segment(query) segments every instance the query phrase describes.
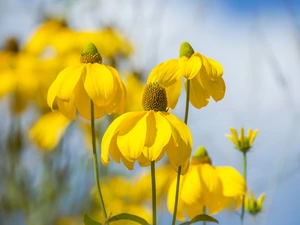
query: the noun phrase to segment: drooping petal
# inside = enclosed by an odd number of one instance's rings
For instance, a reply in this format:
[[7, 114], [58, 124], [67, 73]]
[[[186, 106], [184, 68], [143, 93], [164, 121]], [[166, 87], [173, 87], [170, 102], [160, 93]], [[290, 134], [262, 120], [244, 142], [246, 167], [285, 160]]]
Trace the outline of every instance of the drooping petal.
[[196, 216], [200, 214], [203, 214], [204, 205], [203, 205], [199, 202], [200, 203], [196, 203], [192, 205], [185, 205], [185, 207], [187, 214], [190, 219], [192, 219]]
[[117, 90], [115, 96], [111, 102], [106, 108], [106, 112], [109, 114], [115, 113], [122, 114], [125, 110], [126, 96], [126, 92], [125, 87], [122, 81], [121, 80], [120, 76], [117, 71], [117, 70], [112, 67], [108, 66], [107, 67], [111, 72], [115, 78], [117, 82], [116, 81]]
[[178, 166], [182, 166], [186, 164], [186, 161], [190, 159], [192, 144], [192, 137], [189, 129], [185, 123], [184, 123], [175, 116], [169, 113], [162, 113], [165, 117], [170, 123], [172, 131], [172, 137], [169, 142], [166, 146], [166, 151], [170, 162], [177, 172]]
[[101, 157], [103, 164], [107, 165], [109, 162], [109, 153], [110, 153], [115, 161], [119, 163], [120, 159], [119, 148], [117, 144], [117, 138], [116, 134], [124, 127], [128, 126], [127, 123], [129, 122], [134, 124], [135, 123], [142, 118], [145, 114], [145, 112], [129, 112], [131, 113], [126, 113], [120, 116], [113, 121], [109, 126], [104, 134], [101, 145]]
[[200, 69], [202, 65], [201, 59], [197, 55], [193, 55], [192, 57], [188, 59], [188, 58], [184, 56], [180, 58], [179, 63], [180, 70], [183, 76], [187, 79], [191, 79], [197, 75], [200, 70]]
[[141, 154], [139, 158], [138, 159], [139, 165], [142, 166], [149, 166], [151, 163], [151, 161], [147, 158], [143, 155], [145, 154]]
[[175, 108], [177, 103], [180, 96], [181, 91], [182, 87], [182, 81], [180, 80], [178, 80], [175, 84], [170, 86], [166, 88], [165, 87], [166, 91], [168, 104], [168, 108], [169, 107], [173, 109]]
[[64, 116], [60, 113], [60, 112], [56, 111], [55, 112], [51, 112], [44, 115], [33, 125], [29, 131], [29, 135], [30, 139], [34, 142], [43, 150], [52, 150], [58, 144], [65, 132], [67, 128], [71, 121]]
[[165, 62], [158, 65], [153, 69], [149, 75], [147, 82], [148, 83], [153, 82], [157, 82], [166, 88], [174, 84], [179, 80], [181, 79], [183, 75], [182, 74], [179, 67], [179, 60], [177, 59], [166, 60]]
[[203, 204], [203, 196], [203, 192], [200, 178], [198, 172], [198, 170], [196, 166], [191, 166], [191, 167], [188, 172], [183, 178], [182, 181], [181, 192], [180, 196], [182, 200], [185, 203], [189, 205], [195, 204], [198, 202]]
[[86, 63], [86, 72], [84, 78], [84, 86], [87, 93], [89, 97], [93, 100], [94, 104], [98, 105], [100, 107], [106, 106], [110, 104], [114, 98], [117, 91], [117, 82], [115, 77], [107, 67], [101, 64], [96, 63], [92, 64], [88, 63], [87, 65]]
[[215, 167], [215, 171], [217, 172], [218, 176], [222, 183], [223, 187], [223, 195], [229, 197], [233, 197], [245, 195], [247, 188], [246, 183], [244, 179], [240, 173], [235, 169], [231, 167], [227, 166], [229, 167]]
[[[148, 112], [132, 112], [131, 114], [135, 116], [130, 118], [129, 118], [125, 121], [122, 123], [122, 127], [119, 127], [119, 131], [117, 134], [117, 144], [119, 149], [121, 153], [126, 159], [130, 161], [134, 161], [138, 159], [140, 156], [144, 147], [146, 138]], [[140, 116], [143, 115], [142, 117]]]
[[211, 80], [208, 76], [201, 74], [201, 79], [203, 83], [203, 85], [207, 90], [208, 92], [216, 102], [222, 100], [225, 94], [226, 88], [225, 82], [224, 81], [222, 77], [219, 77], [214, 80]]
[[[198, 75], [191, 79], [190, 82], [190, 101], [195, 108], [199, 109], [205, 106], [209, 103], [210, 97], [209, 93], [208, 92], [205, 88], [199, 75]], [[186, 84], [186, 82], [184, 83]], [[186, 85], [184, 86], [186, 87]]]
[[223, 68], [221, 64], [215, 60], [210, 58], [207, 58], [208, 61], [214, 69], [212, 70], [213, 76], [214, 77], [218, 77], [222, 76], [224, 72]]
[[60, 112], [65, 116], [71, 120], [77, 119], [76, 118], [76, 108], [74, 102], [74, 92], [69, 101], [64, 101], [59, 98], [57, 98], [57, 104]]
[[[91, 118], [91, 100], [87, 94], [84, 88], [82, 79], [80, 79], [77, 84], [77, 85], [75, 89], [75, 105], [79, 114], [84, 118], [88, 120], [92, 119]], [[104, 116], [105, 112], [104, 108], [102, 107], [100, 107], [94, 104], [94, 118], [100, 118]]]
[[77, 65], [68, 67], [60, 72], [58, 75], [59, 76], [55, 79], [58, 79], [58, 83], [56, 84], [61, 84], [57, 86], [57, 97], [64, 101], [69, 101], [80, 78], [85, 66], [84, 64], [79, 64]]
[[147, 123], [146, 138], [145, 145], [143, 149], [143, 153], [146, 158], [151, 161], [155, 161], [156, 160], [161, 156], [165, 146], [169, 141], [171, 137], [171, 129], [169, 121], [167, 120], [161, 112], [155, 112], [151, 110], [148, 115], [147, 119]]

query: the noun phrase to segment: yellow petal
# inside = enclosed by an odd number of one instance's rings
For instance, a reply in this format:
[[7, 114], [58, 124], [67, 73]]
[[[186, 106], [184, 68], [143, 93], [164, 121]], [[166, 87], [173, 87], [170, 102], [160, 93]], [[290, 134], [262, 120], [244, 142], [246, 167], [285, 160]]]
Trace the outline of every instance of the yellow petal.
[[202, 65], [201, 59], [197, 55], [193, 55], [192, 57], [188, 59], [187, 57], [181, 57], [179, 61], [179, 65], [182, 75], [187, 79], [191, 79], [197, 75], [200, 70], [200, 69]]
[[77, 65], [68, 67], [59, 73], [57, 78], [55, 79], [58, 79], [58, 84], [60, 84], [57, 88], [57, 97], [64, 101], [69, 101], [79, 80], [81, 77], [82, 72], [84, 68], [84, 64], [79, 64]]
[[146, 139], [145, 144], [143, 151], [144, 156], [149, 160], [151, 161], [155, 161], [156, 160], [162, 155], [164, 151], [163, 150], [165, 146], [169, 141], [171, 137], [171, 129], [169, 121], [167, 120], [161, 112], [155, 112], [151, 110], [148, 114], [147, 121]]
[[260, 211], [262, 208], [265, 197], [265, 193], [263, 193], [258, 197], [257, 202], [257, 206]]
[[218, 77], [222, 76], [224, 72], [223, 69], [222, 65], [218, 62], [217, 61], [210, 58], [207, 58], [208, 61], [214, 69], [212, 70], [213, 76], [214, 77]]
[[219, 77], [214, 80], [212, 80], [207, 76], [203, 74], [200, 75], [203, 83], [203, 85], [207, 90], [212, 97], [216, 102], [222, 100], [224, 97], [226, 89], [226, 86], [224, 81], [222, 77]]
[[216, 173], [217, 171], [218, 176], [222, 183], [223, 187], [223, 195], [229, 197], [242, 196], [246, 194], [247, 188], [246, 183], [244, 179], [240, 173], [235, 169], [231, 167], [227, 166], [229, 167], [215, 167]]
[[[75, 105], [79, 114], [84, 118], [88, 120], [92, 119], [91, 118], [91, 100], [87, 94], [84, 88], [82, 80], [80, 80], [77, 85], [75, 89]], [[104, 116], [105, 112], [104, 108], [102, 107], [98, 107], [98, 106], [94, 104], [94, 118], [100, 118]]]
[[[149, 112], [142, 112], [137, 113], [135, 112], [130, 113], [135, 116], [134, 117], [128, 118], [125, 122], [125, 119], [122, 124], [122, 127], [119, 128], [119, 131], [117, 135], [117, 144], [119, 149], [121, 153], [126, 159], [130, 161], [134, 161], [138, 159], [140, 156], [145, 145], [147, 126], [147, 117], [149, 116]], [[142, 113], [143, 117], [140, 117]]]
[[244, 146], [244, 129], [242, 126], [240, 129], [240, 140], [241, 146]]
[[121, 154], [119, 150], [119, 148], [117, 144], [117, 135], [116, 135], [119, 131], [121, 129], [129, 122], [127, 121], [137, 121], [141, 119], [145, 114], [145, 112], [129, 112], [131, 113], [126, 113], [120, 116], [113, 121], [109, 126], [104, 134], [101, 145], [101, 150], [102, 148], [101, 155], [101, 159], [103, 163], [103, 164], [107, 165], [109, 162], [109, 153], [110, 153], [115, 161], [119, 163], [120, 162]]
[[232, 141], [236, 148], [239, 148], [239, 142], [237, 133], [235, 129], [234, 128], [230, 128], [230, 130], [232, 134], [231, 136], [227, 134], [225, 136]]
[[89, 97], [93, 100], [94, 104], [98, 105], [100, 107], [106, 106], [110, 104], [114, 98], [117, 91], [118, 83], [115, 77], [111, 71], [105, 66], [101, 64], [95, 63], [93, 64], [86, 64], [86, 72], [84, 78], [84, 86], [87, 93]]
[[29, 136], [31, 140], [37, 144], [37, 146], [44, 150], [52, 150], [58, 144], [65, 132], [67, 128], [71, 121], [64, 116], [59, 112], [55, 111], [57, 112], [51, 112], [44, 115], [30, 128], [29, 132]]
[[148, 78], [147, 83], [153, 82], [157, 82], [166, 88], [174, 84], [183, 77], [179, 67], [179, 60], [177, 59], [172, 59], [164, 62], [155, 67], [150, 73]]
[[185, 205], [185, 207], [187, 214], [190, 219], [192, 219], [196, 216], [200, 214], [203, 214], [204, 205], [203, 205], [199, 202], [200, 203], [196, 203], [191, 205]]
[[[190, 101], [195, 108], [199, 109], [205, 106], [209, 103], [210, 97], [209, 93], [205, 88], [202, 83], [202, 81], [200, 75], [196, 75], [193, 79], [190, 80]], [[186, 86], [186, 81], [185, 83], [185, 88]]]
[[73, 94], [70, 99], [69, 101], [64, 101], [58, 98], [57, 97], [57, 102], [59, 110], [62, 114], [71, 120], [77, 119], [76, 118], [76, 110], [74, 102], [74, 94]]
[[166, 88], [165, 87], [166, 91], [168, 104], [168, 108], [169, 107], [173, 109], [175, 108], [179, 98], [181, 92], [182, 86], [182, 81], [180, 80], [178, 80], [175, 84], [170, 86]]
[[199, 203], [203, 204], [203, 194], [204, 194], [202, 188], [201, 181], [199, 175], [197, 166], [191, 166], [187, 174], [183, 177], [182, 182], [180, 196], [183, 202], [189, 205]]
[[145, 154], [141, 154], [139, 158], [138, 159], [139, 165], [142, 166], [149, 166], [151, 163], [151, 161], [147, 158], [143, 155]]
[[186, 161], [190, 159], [191, 152], [192, 146], [192, 137], [189, 129], [185, 123], [184, 123], [179, 119], [175, 116], [169, 113], [161, 113], [169, 122], [171, 126], [172, 132], [172, 138], [171, 138], [169, 143], [166, 145], [165, 149], [167, 153], [170, 162], [177, 172], [178, 166], [182, 166], [186, 164]]
[[259, 130], [254, 130], [252, 133], [251, 138], [249, 135], [248, 139], [249, 137], [249, 144], [251, 147], [255, 139], [257, 134], [258, 134]]
[[109, 115], [113, 113], [117, 113], [120, 114], [124, 113], [125, 109], [125, 105], [126, 101], [125, 102], [126, 96], [126, 92], [125, 87], [116, 69], [112, 68], [114, 67], [107, 66], [107, 67], [111, 72], [115, 78], [117, 82], [116, 85], [117, 90], [115, 96], [112, 100], [110, 104], [106, 107], [106, 111]]

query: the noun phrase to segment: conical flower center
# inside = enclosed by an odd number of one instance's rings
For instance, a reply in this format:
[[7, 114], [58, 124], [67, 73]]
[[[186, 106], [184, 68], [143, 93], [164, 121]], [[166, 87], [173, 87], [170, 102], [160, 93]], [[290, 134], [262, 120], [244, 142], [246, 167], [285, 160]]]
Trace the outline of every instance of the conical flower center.
[[210, 158], [206, 150], [203, 146], [200, 146], [196, 151], [194, 156], [192, 158], [192, 165], [200, 164], [204, 164], [206, 163], [211, 165], [212, 163]]
[[167, 111], [167, 97], [165, 89], [157, 83], [150, 83], [146, 85], [143, 96], [142, 103], [143, 106], [146, 111], [152, 110], [157, 111]]
[[80, 62], [83, 63], [97, 63], [101, 64], [102, 62], [102, 58], [100, 54], [94, 44], [90, 42], [90, 43], [87, 44], [83, 50], [83, 52], [81, 54]]

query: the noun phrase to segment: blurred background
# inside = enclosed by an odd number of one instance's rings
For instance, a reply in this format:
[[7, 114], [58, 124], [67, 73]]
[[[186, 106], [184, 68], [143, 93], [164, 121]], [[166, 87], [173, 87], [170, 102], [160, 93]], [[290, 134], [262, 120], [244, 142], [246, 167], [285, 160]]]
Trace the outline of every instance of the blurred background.
[[[128, 95], [127, 111], [141, 110], [140, 101], [143, 86], [151, 69], [159, 63], [168, 59], [178, 57], [180, 44], [187, 40], [195, 50], [220, 62], [223, 66], [226, 91], [224, 99], [216, 104], [212, 99], [207, 107], [200, 109], [190, 108], [189, 125], [193, 135], [193, 150], [202, 144], [207, 148], [214, 165], [231, 165], [242, 173], [242, 156], [225, 137], [231, 127], [260, 129], [248, 159], [248, 187], [256, 197], [263, 192], [267, 194], [262, 212], [255, 216], [246, 215], [245, 224], [277, 225], [282, 224], [299, 224], [300, 195], [298, 191], [300, 184], [300, 105], [299, 101], [300, 91], [300, 2], [296, 0], [266, 0], [262, 1], [216, 0], [156, 1], [136, 0], [126, 1], [84, 0], [63, 1], [53, 0], [0, 0], [0, 7], [0, 149], [0, 224], [11, 225], [57, 224], [62, 225], [82, 224], [82, 217], [85, 211], [96, 218], [99, 213], [98, 199], [95, 197], [92, 156], [88, 121], [81, 119], [72, 122], [51, 111], [46, 104], [47, 89], [60, 71], [67, 66], [78, 62], [82, 48], [90, 41], [94, 42], [106, 63], [116, 67], [127, 87]], [[150, 169], [137, 167], [134, 171], [126, 171], [124, 166], [112, 163], [107, 167], [101, 166], [104, 186], [104, 194], [113, 209], [123, 211], [131, 210], [149, 218], [150, 207], [148, 173]], [[239, 224], [239, 214], [226, 210], [214, 216], [222, 224]], [[161, 202], [159, 214], [159, 224], [170, 224], [171, 218], [165, 203], [165, 191], [161, 191]], [[107, 117], [97, 121], [99, 140], [111, 118]], [[174, 112], [180, 119], [184, 116], [184, 95], [182, 95]], [[170, 181], [169, 174], [162, 169], [161, 176], [161, 188]]]

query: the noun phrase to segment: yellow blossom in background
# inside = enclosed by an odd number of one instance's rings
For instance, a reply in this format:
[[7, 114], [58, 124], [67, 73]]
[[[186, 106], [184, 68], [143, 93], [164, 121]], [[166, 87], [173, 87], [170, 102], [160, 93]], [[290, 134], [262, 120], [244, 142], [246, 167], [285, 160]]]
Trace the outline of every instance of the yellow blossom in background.
[[126, 111], [140, 111], [143, 109], [141, 104], [142, 94], [143, 96], [144, 85], [142, 84], [138, 75], [134, 73], [128, 73], [125, 79], [125, 85], [127, 93], [126, 104]]
[[94, 104], [94, 110], [95, 118], [100, 118], [106, 113], [110, 114], [115, 113], [123, 113], [125, 106], [125, 88], [116, 69], [112, 67], [103, 65], [102, 63], [102, 59], [96, 47], [90, 42], [84, 49], [81, 58], [81, 63], [68, 67], [59, 73], [56, 79], [49, 88], [47, 99], [48, 104], [52, 109], [54, 101], [57, 102], [58, 108], [60, 112], [70, 119], [76, 119], [76, 110], [84, 119], [90, 119], [91, 115], [90, 113], [91, 107], [90, 99]]
[[121, 158], [125, 166], [129, 169], [133, 169], [134, 163], [137, 160], [141, 166], [149, 166], [151, 161], [159, 161], [166, 152], [171, 164], [177, 172], [179, 166], [182, 166], [182, 174], [185, 174], [189, 165], [189, 158], [191, 153], [192, 139], [189, 129], [183, 122], [173, 115], [167, 112], [167, 101], [165, 89], [161, 87], [158, 83], [150, 83], [145, 88], [143, 99], [143, 106], [146, 111], [131, 112], [123, 114], [113, 121], [108, 128], [103, 136], [101, 157], [103, 164], [108, 165], [110, 160], [109, 153], [115, 162], [120, 163]]
[[232, 135], [226, 134], [225, 136], [230, 140], [231, 140], [235, 147], [237, 149], [243, 152], [246, 152], [251, 148], [256, 136], [259, 131], [257, 129], [253, 131], [252, 129], [249, 129], [248, 134], [246, 137], [244, 134], [244, 129], [245, 128], [241, 127], [240, 131], [240, 135], [239, 138], [237, 132], [234, 128], [230, 128], [231, 134]]
[[[104, 197], [105, 195], [106, 205], [106, 210], [109, 215], [113, 216], [118, 214], [123, 213], [137, 214], [149, 222], [151, 221], [151, 214], [147, 208], [145, 203], [144, 192], [140, 192], [138, 187], [132, 179], [126, 179], [125, 177], [117, 176], [110, 176], [109, 179], [104, 180], [101, 186]], [[105, 221], [102, 214], [99, 210], [95, 210], [91, 215], [91, 219], [92, 218], [98, 221]], [[95, 200], [95, 203], [98, 204], [99, 202], [99, 197], [97, 193], [96, 186], [92, 191], [92, 195]], [[117, 225], [120, 224], [132, 224], [132, 221], [121, 221], [113, 223]], [[149, 187], [147, 191], [151, 191]], [[151, 185], [149, 182], [148, 187]]]
[[[193, 158], [192, 163], [186, 175], [182, 179], [180, 186], [177, 217], [180, 221], [185, 219], [185, 211], [190, 219], [191, 219], [197, 215], [204, 213], [204, 207], [207, 209], [209, 214], [215, 214], [234, 202], [235, 202], [235, 210], [242, 204], [242, 198], [245, 194], [247, 189], [245, 181], [238, 171], [233, 168], [228, 166], [220, 167], [211, 165], [211, 161], [204, 147], [200, 147]], [[176, 188], [176, 180], [175, 178], [169, 189], [168, 196], [168, 209], [172, 214], [174, 207], [174, 199]]]
[[59, 142], [64, 134], [67, 128], [71, 121], [59, 112], [55, 111], [57, 112], [51, 112], [44, 115], [32, 126], [29, 132], [29, 136], [30, 138], [40, 149], [49, 151], [53, 149]]
[[205, 106], [209, 103], [211, 96], [216, 102], [224, 98], [226, 86], [222, 77], [223, 71], [221, 64], [214, 60], [206, 57], [204, 55], [194, 51], [190, 45], [185, 41], [180, 48], [180, 59], [170, 59], [160, 64], [153, 69], [149, 75], [147, 83], [152, 82], [157, 82], [166, 89], [169, 103], [168, 106], [174, 110], [180, 95], [182, 87], [182, 78], [185, 78], [185, 82], [190, 79], [190, 101], [194, 107], [199, 109]]
[[265, 197], [265, 193], [263, 193], [259, 196], [257, 200], [254, 197], [252, 191], [250, 191], [249, 195], [246, 195], [245, 200], [245, 207], [246, 211], [254, 215], [255, 215], [261, 211], [263, 206], [263, 204]]

